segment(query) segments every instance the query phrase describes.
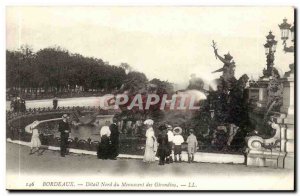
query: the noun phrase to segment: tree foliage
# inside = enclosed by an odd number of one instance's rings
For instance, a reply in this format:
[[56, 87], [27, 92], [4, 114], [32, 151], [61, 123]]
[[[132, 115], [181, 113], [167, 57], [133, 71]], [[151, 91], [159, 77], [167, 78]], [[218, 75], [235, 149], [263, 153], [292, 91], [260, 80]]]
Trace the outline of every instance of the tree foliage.
[[[85, 57], [79, 54], [73, 54], [66, 50], [59, 47], [51, 47], [42, 49], [34, 53], [30, 47], [26, 46], [22, 46], [19, 50], [13, 51], [6, 50], [6, 59], [7, 88], [10, 89], [26, 90], [30, 92], [38, 89], [42, 89], [46, 92], [59, 92], [73, 89], [77, 86], [82, 86], [85, 91], [92, 89], [110, 91], [120, 88], [124, 82], [128, 80], [124, 66], [117, 66], [106, 64], [101, 59], [90, 57]], [[131, 67], [127, 64], [126, 68]]]

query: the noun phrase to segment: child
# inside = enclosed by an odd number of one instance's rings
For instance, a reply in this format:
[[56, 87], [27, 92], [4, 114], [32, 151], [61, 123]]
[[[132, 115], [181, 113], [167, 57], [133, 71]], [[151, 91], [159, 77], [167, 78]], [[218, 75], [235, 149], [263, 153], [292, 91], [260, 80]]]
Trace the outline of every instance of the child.
[[178, 159], [177, 158], [177, 154], [179, 157], [179, 162], [181, 162], [181, 156], [182, 148], [181, 146], [184, 141], [184, 140], [181, 134], [182, 134], [182, 128], [178, 127], [176, 127], [173, 129], [174, 135], [173, 141], [174, 147], [174, 155], [175, 161], [176, 163]]
[[198, 142], [196, 136], [194, 134], [194, 130], [192, 129], [189, 130], [190, 135], [188, 137], [186, 143], [187, 141], [188, 147], [188, 162], [190, 163], [194, 161], [194, 152], [195, 154], [197, 150]]
[[164, 165], [166, 162], [166, 157], [169, 156], [169, 145], [167, 131], [167, 126], [163, 124], [164, 125], [159, 126], [160, 133], [158, 134], [157, 141], [159, 145], [158, 146], [157, 153], [156, 155], [159, 159], [159, 165]]
[[174, 133], [172, 131], [172, 127], [171, 125], [167, 125], [167, 127], [168, 133], [167, 131], [168, 139], [168, 149], [169, 147], [168, 155], [166, 161], [167, 164], [172, 163], [173, 163], [172, 153], [173, 143]]
[[[25, 127], [25, 131], [31, 133], [32, 133], [31, 143], [31, 147], [29, 155], [31, 155], [35, 153], [36, 152], [38, 152], [38, 155], [41, 155], [41, 153], [39, 152], [41, 144], [41, 142], [39, 138], [39, 133], [37, 128], [36, 128], [39, 123], [38, 121], [34, 121], [31, 125], [30, 123], [29, 125]], [[38, 150], [34, 151], [32, 150], [36, 149]]]

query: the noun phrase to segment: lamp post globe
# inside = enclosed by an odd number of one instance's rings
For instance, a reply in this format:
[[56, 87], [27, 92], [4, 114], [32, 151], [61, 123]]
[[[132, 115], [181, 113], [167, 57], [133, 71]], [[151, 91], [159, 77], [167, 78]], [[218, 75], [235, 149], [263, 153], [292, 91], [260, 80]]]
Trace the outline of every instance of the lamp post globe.
[[267, 41], [265, 45], [264, 43], [265, 50], [265, 54], [268, 55], [272, 53], [275, 53], [276, 51], [277, 42], [274, 38], [276, 37], [272, 34], [271, 30], [267, 36], [266, 35]]
[[285, 41], [289, 38], [289, 33], [291, 26], [291, 24], [287, 23], [287, 19], [285, 19], [287, 18], [283, 19], [283, 23], [279, 25], [279, 27], [281, 31], [281, 38], [284, 42]]

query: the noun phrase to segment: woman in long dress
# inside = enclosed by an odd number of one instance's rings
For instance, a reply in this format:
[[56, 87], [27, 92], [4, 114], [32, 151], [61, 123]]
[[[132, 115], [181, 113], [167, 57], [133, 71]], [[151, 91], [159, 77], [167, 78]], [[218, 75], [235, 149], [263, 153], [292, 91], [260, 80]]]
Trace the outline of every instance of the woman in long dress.
[[155, 156], [157, 149], [157, 143], [153, 128], [153, 120], [149, 119], [144, 122], [144, 123], [147, 127], [146, 135], [146, 139], [145, 152], [143, 161], [146, 162], [155, 162]]
[[105, 126], [102, 127], [100, 131], [100, 142], [98, 148], [97, 155], [98, 159], [108, 159], [110, 156], [110, 138], [111, 132], [108, 125], [109, 125], [109, 122], [107, 122], [106, 121]]

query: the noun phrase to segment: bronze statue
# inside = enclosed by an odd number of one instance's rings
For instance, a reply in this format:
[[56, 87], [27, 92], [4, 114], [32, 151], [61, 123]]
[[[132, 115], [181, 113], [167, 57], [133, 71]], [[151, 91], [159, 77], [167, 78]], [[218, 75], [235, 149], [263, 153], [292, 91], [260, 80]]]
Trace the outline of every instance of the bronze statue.
[[213, 40], [213, 44], [212, 47], [213, 47], [216, 58], [217, 59], [224, 63], [223, 67], [219, 69], [212, 72], [213, 73], [219, 72], [223, 72], [222, 77], [223, 77], [225, 81], [227, 81], [232, 78], [234, 78], [235, 70], [235, 63], [232, 59], [234, 58], [230, 55], [230, 53], [224, 55], [224, 58], [219, 55], [217, 51], [218, 49], [216, 48], [216, 44]]

